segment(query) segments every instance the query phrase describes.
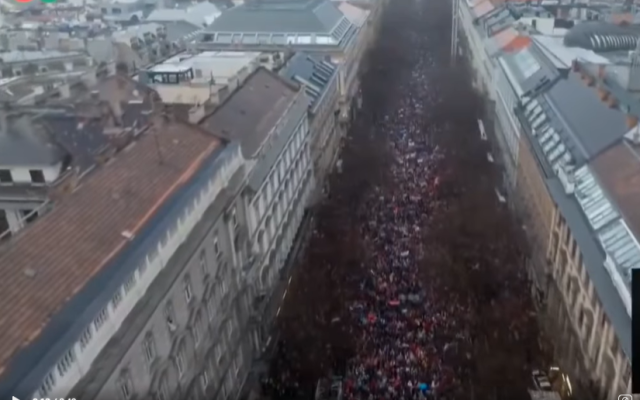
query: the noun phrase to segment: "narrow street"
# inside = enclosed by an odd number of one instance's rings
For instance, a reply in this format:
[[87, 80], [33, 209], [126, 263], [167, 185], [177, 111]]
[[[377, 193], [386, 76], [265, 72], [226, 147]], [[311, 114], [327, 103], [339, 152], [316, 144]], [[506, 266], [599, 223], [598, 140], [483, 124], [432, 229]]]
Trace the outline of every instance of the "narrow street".
[[297, 265], [276, 323], [280, 333], [277, 353], [272, 362], [265, 394], [272, 399], [312, 398], [318, 379], [341, 375], [345, 399], [408, 399], [436, 397], [440, 399], [526, 399], [531, 378], [530, 371], [545, 364], [538, 343], [538, 332], [523, 262], [527, 250], [516, 223], [495, 193], [501, 172], [486, 158], [491, 146], [480, 138], [476, 120], [482, 116], [482, 99], [472, 90], [463, 60], [452, 68], [449, 61], [450, 4], [442, 0], [393, 0], [385, 12], [377, 42], [366, 60], [369, 67], [362, 78], [363, 107], [344, 145], [342, 172], [333, 174], [329, 198], [315, 211], [316, 226], [301, 262]]

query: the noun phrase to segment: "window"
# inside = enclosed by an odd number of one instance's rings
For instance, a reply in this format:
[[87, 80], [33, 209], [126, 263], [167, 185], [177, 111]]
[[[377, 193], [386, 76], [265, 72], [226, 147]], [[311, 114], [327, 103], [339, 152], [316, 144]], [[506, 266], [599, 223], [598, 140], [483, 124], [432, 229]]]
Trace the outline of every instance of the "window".
[[75, 360], [75, 354], [72, 348], [62, 357], [57, 366], [58, 371], [61, 377], [65, 375], [67, 371], [68, 371]]
[[573, 240], [572, 239], [570, 248], [571, 260], [575, 260], [576, 256], [577, 248], [577, 244], [575, 240]]
[[198, 312], [195, 317], [192, 331], [194, 342], [195, 347], [199, 346], [200, 340], [200, 332], [202, 319], [201, 314], [202, 313]]
[[185, 276], [183, 286], [185, 299], [188, 304], [191, 301], [193, 297], [191, 283], [189, 275]]
[[80, 338], [80, 346], [81, 350], [85, 349], [88, 345], [92, 337], [92, 328], [90, 324], [83, 332]]
[[148, 363], [150, 363], [155, 359], [156, 355], [155, 341], [152, 334], [148, 333], [143, 342], [143, 351], [145, 359]]
[[166, 379], [161, 379], [160, 382], [159, 387], [157, 391], [154, 396], [155, 400], [169, 400], [167, 382], [166, 384]]
[[215, 254], [217, 259], [221, 259], [220, 258], [222, 254], [219, 244], [217, 235], [216, 237], [215, 235], [213, 242], [214, 242], [213, 246]]
[[42, 384], [39, 390], [40, 397], [45, 397], [51, 392], [55, 385], [55, 377], [53, 373], [54, 372], [50, 372], [44, 379]]
[[13, 180], [12, 175], [10, 170], [7, 170], [4, 169], [0, 170], [0, 183], [13, 183]]
[[216, 358], [216, 362], [217, 366], [220, 366], [221, 364], [223, 354], [222, 351], [221, 346], [219, 343], [215, 346], [214, 351], [214, 353]]
[[181, 344], [175, 358], [175, 362], [178, 375], [178, 377], [182, 377], [184, 373], [185, 367], [184, 361], [185, 355], [185, 349], [184, 345]]
[[167, 326], [170, 332], [174, 332], [176, 330], [177, 326], [175, 322], [175, 314], [173, 306], [171, 301], [170, 301], [166, 304], [164, 312], [165, 316], [165, 320], [167, 324]]
[[121, 303], [123, 296], [122, 297], [122, 292], [120, 288], [118, 288], [111, 301], [113, 309], [116, 310], [120, 303]]
[[215, 315], [215, 296], [211, 293], [207, 302], [206, 306], [209, 319], [209, 321], [212, 321]]
[[204, 250], [203, 249], [200, 253], [199, 261], [201, 270], [204, 278], [205, 277], [208, 276], [208, 268], [206, 260], [206, 255]]
[[617, 357], [619, 350], [619, 343], [618, 338], [614, 336], [611, 345], [611, 352], [615, 359], [616, 356]]
[[631, 375], [632, 371], [631, 364], [628, 360], [625, 364], [623, 374], [622, 381], [623, 379], [623, 384], [628, 384], [630, 383]]
[[203, 392], [205, 392], [208, 387], [209, 383], [209, 379], [208, 372], [206, 369], [204, 369], [200, 376], [200, 382]]
[[124, 286], [124, 290], [125, 294], [127, 294], [134, 288], [136, 283], [136, 279], [135, 272], [130, 275], [130, 277], [125, 281]]
[[33, 209], [23, 209], [25, 210], [20, 210], [22, 218], [23, 218], [25, 222], [30, 223], [34, 221], [38, 217], [38, 213], [36, 211], [35, 213]]
[[565, 239], [564, 237], [565, 246], [568, 246], [571, 239], [571, 232], [568, 226], [566, 226], [565, 229]]
[[94, 325], [97, 332], [104, 324], [105, 324], [108, 318], [108, 311], [106, 307], [98, 314], [98, 315], [94, 321]]
[[118, 380], [118, 384], [120, 393], [122, 400], [126, 400], [130, 398], [132, 394], [132, 387], [131, 382], [130, 375], [128, 371], [126, 371], [120, 376], [122, 377]]
[[29, 172], [32, 183], [44, 184], [45, 183], [45, 179], [44, 174], [42, 170], [29, 170]]

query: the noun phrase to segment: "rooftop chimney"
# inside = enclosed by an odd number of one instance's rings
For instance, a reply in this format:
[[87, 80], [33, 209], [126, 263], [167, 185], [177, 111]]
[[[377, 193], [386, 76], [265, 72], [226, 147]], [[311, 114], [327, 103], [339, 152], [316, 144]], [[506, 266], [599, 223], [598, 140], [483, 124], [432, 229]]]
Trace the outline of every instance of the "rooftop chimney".
[[629, 114], [627, 114], [626, 119], [626, 123], [628, 128], [631, 129], [637, 126], [638, 124], [638, 119], [635, 115]]
[[598, 68], [598, 76], [601, 80], [602, 79], [605, 77], [606, 70], [604, 65], [599, 65]]

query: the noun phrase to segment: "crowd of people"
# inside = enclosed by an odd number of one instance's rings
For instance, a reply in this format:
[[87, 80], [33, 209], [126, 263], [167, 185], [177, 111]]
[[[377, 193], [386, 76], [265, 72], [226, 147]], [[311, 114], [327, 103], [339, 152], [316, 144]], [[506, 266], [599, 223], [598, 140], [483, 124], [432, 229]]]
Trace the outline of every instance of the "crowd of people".
[[[472, 90], [457, 91], [461, 84], [449, 68], [448, 45], [437, 33], [448, 28], [441, 13], [449, 11], [446, 3], [407, 0], [390, 5], [367, 74], [363, 77], [364, 107], [343, 152], [344, 171], [332, 181], [331, 195], [318, 213], [317, 224], [306, 257], [294, 278], [279, 320], [281, 336], [269, 376], [263, 382], [264, 394], [273, 399], [311, 398], [318, 377], [339, 376], [342, 382], [341, 397], [351, 400], [514, 398], [516, 392], [495, 392], [495, 386], [526, 388], [526, 371], [534, 362], [531, 350], [536, 346], [537, 332], [530, 329], [532, 322], [525, 272], [516, 266], [523, 259], [507, 214], [494, 195], [490, 163], [468, 137], [475, 134], [476, 111]], [[469, 393], [480, 379], [486, 381], [492, 392]], [[474, 161], [464, 158], [471, 153]]]

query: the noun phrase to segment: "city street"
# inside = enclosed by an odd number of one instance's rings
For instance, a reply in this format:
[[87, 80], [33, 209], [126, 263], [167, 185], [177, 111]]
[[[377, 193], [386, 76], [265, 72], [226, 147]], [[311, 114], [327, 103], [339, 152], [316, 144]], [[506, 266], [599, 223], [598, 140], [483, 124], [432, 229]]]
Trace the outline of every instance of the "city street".
[[431, 0], [393, 0], [386, 9], [377, 41], [366, 60], [368, 67], [362, 78], [363, 108], [350, 131], [341, 154], [342, 168], [331, 177], [329, 197], [315, 210], [315, 229], [300, 264], [296, 266], [276, 324], [279, 331], [278, 351], [271, 363], [269, 381], [263, 385], [270, 399], [312, 398], [318, 378], [342, 376], [344, 399], [409, 399], [435, 396], [439, 399], [526, 399], [533, 369], [548, 366], [539, 346], [539, 335], [523, 262], [527, 252], [521, 231], [496, 193], [501, 172], [487, 157], [491, 145], [480, 137], [477, 120], [482, 117], [482, 99], [472, 90], [463, 60], [451, 67], [449, 52], [450, 3]]

